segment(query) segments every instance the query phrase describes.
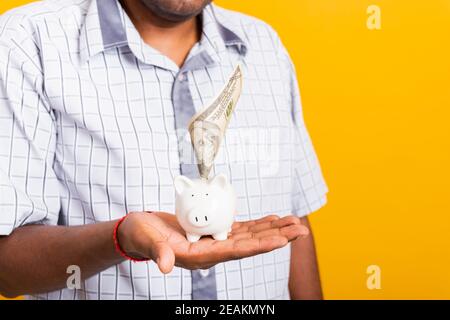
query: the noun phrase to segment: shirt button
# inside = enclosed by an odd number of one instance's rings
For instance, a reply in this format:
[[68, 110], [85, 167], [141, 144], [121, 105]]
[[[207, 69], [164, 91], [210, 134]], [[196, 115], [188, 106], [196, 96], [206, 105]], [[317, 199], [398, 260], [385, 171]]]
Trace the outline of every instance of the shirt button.
[[185, 81], [187, 78], [186, 74], [184, 73], [180, 73], [178, 77], [178, 80], [181, 82]]
[[200, 271], [200, 275], [205, 278], [206, 277], [208, 276], [210, 272], [209, 269], [201, 269]]

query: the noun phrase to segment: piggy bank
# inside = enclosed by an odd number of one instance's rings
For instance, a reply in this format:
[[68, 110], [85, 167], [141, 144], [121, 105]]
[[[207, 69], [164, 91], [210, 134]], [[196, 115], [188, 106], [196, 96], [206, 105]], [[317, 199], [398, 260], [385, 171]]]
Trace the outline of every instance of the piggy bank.
[[216, 240], [226, 240], [234, 220], [236, 205], [236, 196], [234, 191], [226, 176], [222, 174], [219, 174], [210, 180], [202, 179], [192, 180], [184, 176], [177, 176], [174, 181], [176, 196], [176, 216], [179, 223], [186, 233], [186, 237], [189, 242], [195, 242], [199, 240], [201, 236], [210, 235]]

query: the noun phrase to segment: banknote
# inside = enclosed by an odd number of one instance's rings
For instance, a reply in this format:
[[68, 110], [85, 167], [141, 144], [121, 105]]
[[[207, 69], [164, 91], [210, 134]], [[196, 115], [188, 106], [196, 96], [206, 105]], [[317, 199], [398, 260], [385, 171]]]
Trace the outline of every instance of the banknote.
[[241, 66], [238, 64], [232, 73], [227, 82], [219, 93], [212, 102], [192, 117], [188, 125], [191, 141], [197, 161], [200, 175], [201, 178], [208, 179], [209, 175], [214, 163], [214, 160], [219, 150], [223, 138], [238, 100], [241, 94], [243, 77]]

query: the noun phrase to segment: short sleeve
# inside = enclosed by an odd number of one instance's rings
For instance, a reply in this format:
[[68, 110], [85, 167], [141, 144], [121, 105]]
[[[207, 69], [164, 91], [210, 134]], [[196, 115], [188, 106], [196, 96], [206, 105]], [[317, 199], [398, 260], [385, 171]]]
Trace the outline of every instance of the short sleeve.
[[57, 224], [60, 206], [60, 200], [58, 190], [58, 181], [53, 170], [53, 165], [56, 143], [56, 134], [54, 117], [43, 96], [43, 77], [40, 65], [39, 52], [33, 38], [16, 23], [9, 25], [5, 21], [14, 21], [9, 17], [2, 17], [0, 21], [0, 235], [9, 235], [14, 229], [27, 224]]
[[328, 188], [323, 175], [320, 164], [311, 139], [304, 121], [300, 92], [294, 65], [287, 51], [281, 43], [279, 51], [283, 70], [286, 78], [286, 83], [289, 83], [290, 99], [292, 110], [292, 156], [293, 162], [291, 175], [292, 179], [292, 189], [291, 193], [292, 213], [300, 217], [305, 216], [321, 208], [326, 204]]

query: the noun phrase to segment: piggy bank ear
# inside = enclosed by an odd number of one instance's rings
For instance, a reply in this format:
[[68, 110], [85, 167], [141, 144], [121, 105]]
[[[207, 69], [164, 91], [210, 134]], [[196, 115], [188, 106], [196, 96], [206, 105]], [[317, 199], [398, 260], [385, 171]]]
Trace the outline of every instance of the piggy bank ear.
[[174, 185], [175, 189], [178, 194], [182, 194], [186, 188], [192, 187], [193, 185], [193, 181], [188, 178], [184, 176], [177, 176], [174, 180]]
[[210, 183], [210, 185], [214, 185], [218, 186], [222, 188], [225, 188], [228, 184], [228, 179], [226, 175], [222, 174], [219, 174], [213, 178]]

